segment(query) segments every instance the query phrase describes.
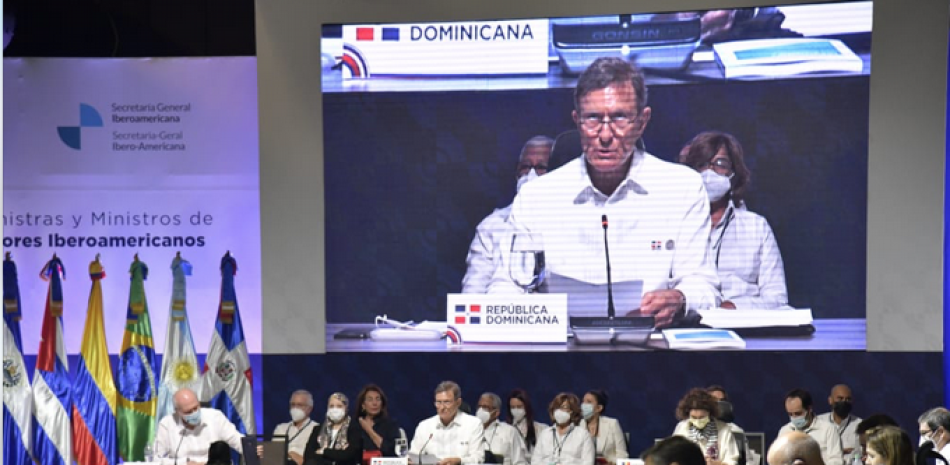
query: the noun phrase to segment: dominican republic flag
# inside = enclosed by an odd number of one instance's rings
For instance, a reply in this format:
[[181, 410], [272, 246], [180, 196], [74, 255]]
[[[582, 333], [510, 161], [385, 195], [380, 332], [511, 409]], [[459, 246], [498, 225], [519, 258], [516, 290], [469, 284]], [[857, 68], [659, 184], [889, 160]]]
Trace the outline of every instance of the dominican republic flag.
[[241, 433], [248, 435], [256, 435], [256, 426], [252, 401], [252, 372], [244, 337], [234, 285], [234, 277], [237, 269], [236, 260], [228, 253], [222, 258], [220, 267], [222, 275], [221, 296], [215, 328], [205, 362], [202, 379], [201, 401], [210, 402], [211, 407], [222, 411]]
[[72, 409], [71, 400], [71, 389], [68, 377], [68, 364], [63, 339], [62, 317], [63, 307], [62, 280], [65, 274], [62, 262], [55, 255], [43, 268], [39, 277], [49, 282], [49, 286], [42, 326], [41, 339], [33, 381], [34, 416], [36, 421], [34, 432], [33, 456], [39, 465], [70, 465], [72, 461], [72, 451], [70, 413]]
[[195, 350], [186, 309], [186, 276], [191, 275], [191, 265], [178, 254], [173, 260], [171, 267], [173, 275], [173, 286], [161, 373], [161, 383], [159, 387], [158, 408], [156, 417], [159, 421], [166, 416], [174, 412], [173, 396], [180, 388], [189, 388], [195, 392], [200, 392], [200, 379]]
[[96, 260], [89, 265], [89, 274], [92, 281], [80, 354], [80, 358], [73, 385], [74, 397], [72, 416], [73, 445], [75, 460], [78, 465], [117, 465], [116, 430], [116, 413], [117, 391], [113, 380], [104, 325], [102, 288], [101, 280], [106, 276], [97, 254]]
[[3, 266], [3, 297], [4, 303], [3, 318], [4, 322], [3, 351], [3, 465], [32, 465], [31, 453], [33, 400], [28, 377], [25, 368], [22, 353], [22, 342], [20, 330], [21, 313], [16, 265], [7, 253]]
[[144, 460], [144, 447], [152, 441], [156, 427], [157, 387], [155, 355], [144, 283], [148, 274], [148, 267], [136, 256], [130, 267], [131, 280], [125, 328], [116, 381], [117, 393], [117, 405], [116, 412], [118, 451], [124, 462], [140, 462]]

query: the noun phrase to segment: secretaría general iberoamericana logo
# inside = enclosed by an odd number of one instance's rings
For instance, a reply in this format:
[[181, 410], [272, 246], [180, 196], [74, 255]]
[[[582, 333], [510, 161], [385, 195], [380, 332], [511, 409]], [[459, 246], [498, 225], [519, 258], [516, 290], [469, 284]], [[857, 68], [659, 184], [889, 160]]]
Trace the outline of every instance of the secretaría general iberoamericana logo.
[[90, 105], [83, 103], [79, 103], [79, 126], [58, 126], [57, 129], [60, 140], [67, 146], [76, 150], [81, 150], [81, 132], [82, 128], [86, 128], [103, 127], [103, 121], [98, 111]]

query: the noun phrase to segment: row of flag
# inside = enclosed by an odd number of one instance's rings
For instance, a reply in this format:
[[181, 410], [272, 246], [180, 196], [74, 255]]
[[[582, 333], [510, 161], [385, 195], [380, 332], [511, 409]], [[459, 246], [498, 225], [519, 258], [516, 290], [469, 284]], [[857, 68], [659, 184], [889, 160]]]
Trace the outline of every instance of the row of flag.
[[3, 465], [69, 465], [74, 461], [80, 465], [117, 465], [119, 461], [144, 461], [143, 449], [153, 439], [158, 421], [174, 411], [172, 398], [177, 389], [192, 388], [202, 401], [223, 412], [244, 434], [256, 434], [252, 399], [252, 372], [244, 338], [234, 284], [237, 267], [235, 259], [228, 252], [221, 260], [221, 294], [213, 337], [203, 368], [199, 374], [186, 308], [186, 278], [192, 266], [177, 254], [172, 263], [173, 285], [165, 347], [160, 376], [156, 377], [154, 347], [144, 283], [148, 275], [148, 267], [136, 256], [129, 270], [131, 278], [125, 328], [118, 367], [114, 379], [105, 336], [101, 281], [106, 276], [98, 256], [89, 266], [89, 275], [92, 281], [78, 365], [74, 380], [70, 383], [64, 346], [62, 316], [64, 309], [62, 282], [66, 274], [63, 264], [56, 254], [43, 268], [39, 276], [49, 283], [42, 325], [41, 340], [31, 384], [24, 366], [20, 325], [22, 315], [16, 266], [8, 252], [3, 264]]

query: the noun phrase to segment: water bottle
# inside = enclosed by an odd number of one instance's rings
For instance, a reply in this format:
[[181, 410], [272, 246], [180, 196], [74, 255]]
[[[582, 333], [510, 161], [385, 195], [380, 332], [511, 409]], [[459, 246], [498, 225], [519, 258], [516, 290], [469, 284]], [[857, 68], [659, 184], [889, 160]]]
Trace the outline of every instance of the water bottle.
[[147, 443], [145, 446], [143, 451], [144, 455], [144, 462], [149, 463], [154, 463], [154, 451], [152, 443]]

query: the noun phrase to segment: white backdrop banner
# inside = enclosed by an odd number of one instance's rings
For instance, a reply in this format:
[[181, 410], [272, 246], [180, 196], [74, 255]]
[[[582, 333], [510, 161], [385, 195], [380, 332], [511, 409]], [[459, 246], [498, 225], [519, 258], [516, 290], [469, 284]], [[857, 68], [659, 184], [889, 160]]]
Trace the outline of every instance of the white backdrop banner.
[[56, 252], [66, 268], [63, 314], [67, 352], [79, 353], [89, 289], [88, 266], [98, 252], [107, 275], [103, 282], [106, 333], [111, 354], [120, 352], [129, 290], [129, 267], [135, 254], [150, 267], [146, 287], [156, 351], [163, 352], [173, 276], [170, 267], [177, 251], [195, 267], [188, 281], [188, 310], [196, 347], [202, 353], [209, 347], [220, 295], [220, 258], [229, 250], [240, 266], [235, 280], [249, 353], [261, 352], [260, 231], [256, 60], [253, 56], [228, 58], [146, 59], [4, 59], [4, 149], [3, 192], [4, 250], [12, 252], [19, 269], [23, 313], [22, 328], [24, 353], [37, 353], [46, 284], [37, 277], [42, 266]]

